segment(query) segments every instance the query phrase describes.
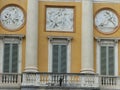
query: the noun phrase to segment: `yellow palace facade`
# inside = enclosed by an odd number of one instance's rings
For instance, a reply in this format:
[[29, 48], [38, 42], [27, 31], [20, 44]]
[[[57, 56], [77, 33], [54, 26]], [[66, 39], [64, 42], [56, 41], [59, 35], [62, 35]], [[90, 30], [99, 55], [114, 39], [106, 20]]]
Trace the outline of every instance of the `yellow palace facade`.
[[120, 90], [120, 28], [120, 0], [0, 0], [0, 90], [53, 90], [51, 89], [60, 90], [114, 90]]

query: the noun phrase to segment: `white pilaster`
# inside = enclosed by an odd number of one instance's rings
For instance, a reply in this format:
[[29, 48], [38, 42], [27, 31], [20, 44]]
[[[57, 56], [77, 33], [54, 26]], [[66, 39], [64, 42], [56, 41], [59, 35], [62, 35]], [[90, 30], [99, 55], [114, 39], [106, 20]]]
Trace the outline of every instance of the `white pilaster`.
[[94, 72], [93, 67], [93, 63], [94, 59], [93, 57], [94, 53], [93, 46], [93, 0], [82, 0], [82, 35], [81, 33], [82, 37], [82, 62], [81, 66], [82, 64], [81, 70], [82, 68], [81, 72], [84, 73], [92, 73]]
[[26, 58], [25, 71], [27, 72], [31, 71], [30, 72], [32, 71], [35, 72], [37, 71], [37, 56], [38, 42], [38, 0], [28, 0], [27, 13], [27, 21], [26, 36]]

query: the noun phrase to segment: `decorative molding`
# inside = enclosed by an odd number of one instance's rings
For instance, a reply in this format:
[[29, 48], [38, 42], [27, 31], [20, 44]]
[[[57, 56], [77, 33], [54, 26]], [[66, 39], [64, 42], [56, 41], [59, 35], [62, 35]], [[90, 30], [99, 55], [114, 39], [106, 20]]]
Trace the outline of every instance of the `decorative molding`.
[[21, 39], [25, 37], [25, 35], [19, 34], [0, 34], [0, 38], [2, 39], [7, 38], [17, 38], [21, 40]]
[[[112, 46], [112, 44], [116, 45], [116, 43], [118, 43], [119, 39], [120, 41], [120, 38], [103, 38], [95, 37], [95, 38], [97, 41], [99, 45], [100, 45], [104, 43], [108, 43], [109, 40], [109, 44], [111, 44]], [[106, 41], [108, 42], [105, 42]]]
[[73, 37], [65, 36], [48, 36], [48, 38], [50, 41], [57, 40], [63, 40], [70, 41], [74, 38]]
[[54, 2], [52, 1], [57, 2], [81, 2], [83, 0], [38, 0], [40, 1], [44, 1], [49, 2], [47, 1]]
[[106, 8], [102, 9], [98, 10], [98, 11], [95, 16], [95, 21], [94, 19], [96, 27], [98, 31], [105, 34], [109, 34], [113, 33], [118, 29], [119, 23], [119, 19], [116, 12], [112, 9], [108, 8]]
[[120, 38], [114, 37], [93, 37], [97, 40], [120, 40]]
[[20, 30], [24, 25], [25, 23], [25, 14], [23, 9], [17, 5], [11, 4], [10, 4], [6, 6], [1, 10], [0, 15], [0, 22], [2, 27], [7, 30], [12, 31]]
[[120, 0], [95, 0], [92, 2], [97, 3], [120, 3]]
[[[120, 0], [93, 0], [93, 3], [120, 3]], [[52, 2], [82, 2], [82, 0], [39, 0], [39, 2], [42, 1], [49, 2], [47, 1]]]
[[66, 7], [46, 7], [46, 31], [60, 31], [69, 32], [73, 32], [74, 24], [74, 8]]

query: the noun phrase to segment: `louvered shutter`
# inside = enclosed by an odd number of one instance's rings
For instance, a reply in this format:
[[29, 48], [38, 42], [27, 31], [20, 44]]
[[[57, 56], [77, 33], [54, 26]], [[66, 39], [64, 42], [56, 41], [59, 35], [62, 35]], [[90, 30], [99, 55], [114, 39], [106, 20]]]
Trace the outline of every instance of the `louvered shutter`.
[[54, 73], [58, 73], [58, 50], [59, 46], [57, 45], [53, 45], [53, 46], [52, 50], [53, 48], [52, 53], [53, 61], [52, 70]]
[[107, 71], [107, 68], [106, 65], [107, 64], [106, 60], [107, 62], [106, 53], [107, 55], [106, 50], [107, 49], [106, 46], [101, 46], [101, 57], [100, 55], [101, 61], [100, 59], [101, 63], [100, 61], [101, 69], [101, 75], [106, 75]]
[[109, 58], [108, 65], [109, 71], [109, 75], [114, 75], [114, 66], [115, 68], [114, 63], [114, 47], [109, 47], [108, 50], [109, 57], [107, 58]]
[[12, 71], [13, 73], [17, 73], [18, 71], [18, 44], [12, 44]]
[[67, 67], [67, 46], [65, 45], [61, 45], [61, 71], [62, 73], [66, 73], [67, 69], [66, 71]]
[[4, 47], [4, 59], [3, 72], [5, 73], [9, 73], [10, 65], [9, 66], [10, 60], [10, 44], [5, 44]]

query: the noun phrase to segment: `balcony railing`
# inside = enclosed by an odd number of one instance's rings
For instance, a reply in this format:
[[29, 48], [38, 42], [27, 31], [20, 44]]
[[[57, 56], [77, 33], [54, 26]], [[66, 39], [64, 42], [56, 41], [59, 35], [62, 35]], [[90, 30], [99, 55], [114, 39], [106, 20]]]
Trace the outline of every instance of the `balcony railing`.
[[115, 89], [113, 90], [119, 89], [120, 90], [120, 77], [114, 76], [100, 76], [100, 88], [111, 89]]
[[30, 85], [38, 86], [43, 87], [54, 87], [58, 88], [56, 87], [69, 88], [98, 88], [99, 86], [99, 82], [98, 82], [99, 80], [98, 75], [93, 74], [85, 75], [87, 74], [70, 73], [64, 74], [66, 73], [24, 73], [23, 76], [24, 80], [23, 78], [23, 82], [22, 84], [23, 86]]
[[7, 74], [3, 73], [5, 74], [0, 74], [0, 88], [9, 87], [15, 88], [16, 87], [17, 88], [21, 86], [21, 74]]
[[0, 88], [9, 87], [15, 87], [19, 88], [21, 86], [39, 86], [41, 88], [96, 88], [111, 89], [113, 90], [118, 89], [120, 90], [120, 77], [112, 76], [102, 76], [95, 74], [88, 74], [72, 73], [25, 73], [21, 74], [0, 74]]

